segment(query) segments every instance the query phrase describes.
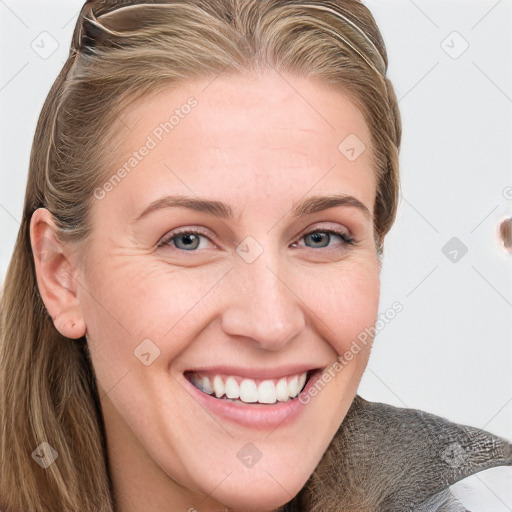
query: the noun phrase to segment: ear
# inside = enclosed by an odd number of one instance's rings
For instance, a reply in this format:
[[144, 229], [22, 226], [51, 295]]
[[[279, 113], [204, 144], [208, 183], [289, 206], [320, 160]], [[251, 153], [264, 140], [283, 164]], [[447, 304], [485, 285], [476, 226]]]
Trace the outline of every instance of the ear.
[[71, 246], [59, 240], [57, 235], [58, 231], [51, 214], [47, 209], [39, 208], [32, 216], [30, 226], [30, 238], [34, 261], [37, 283], [41, 297], [51, 317], [56, 328], [63, 336], [73, 339], [78, 339], [84, 336], [86, 332], [85, 320], [82, 315], [78, 299], [77, 290], [79, 285], [76, 279], [76, 269], [73, 262]]

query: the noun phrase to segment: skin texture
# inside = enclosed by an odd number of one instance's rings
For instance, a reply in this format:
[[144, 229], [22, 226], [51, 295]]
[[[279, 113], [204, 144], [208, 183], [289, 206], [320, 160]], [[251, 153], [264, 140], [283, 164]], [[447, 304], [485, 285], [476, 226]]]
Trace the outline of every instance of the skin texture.
[[[100, 200], [93, 200], [91, 213], [92, 235], [81, 245], [63, 244], [56, 238], [48, 210], [36, 210], [31, 225], [39, 290], [59, 332], [72, 339], [86, 334], [98, 383], [106, 426], [110, 468], [120, 512], [162, 512], [170, 510], [274, 510], [297, 494], [313, 472], [347, 412], [368, 361], [371, 344], [366, 345], [293, 420], [271, 429], [252, 428], [218, 417], [201, 406], [185, 387], [184, 370], [217, 365], [263, 369], [310, 362], [311, 368], [325, 368], [346, 352], [357, 335], [376, 322], [379, 298], [379, 263], [375, 246], [372, 217], [354, 206], [338, 206], [295, 218], [289, 213], [294, 205], [310, 196], [339, 194], [355, 196], [372, 214], [376, 191], [369, 130], [361, 113], [346, 96], [315, 81], [269, 72], [256, 76], [225, 76], [164, 90], [129, 107], [113, 131], [114, 164], [106, 173], [108, 180], [146, 141], [149, 134], [192, 96], [199, 103], [128, 175]], [[136, 221], [141, 212], [154, 201], [171, 193], [229, 202], [235, 216], [231, 219], [183, 208], [160, 208]], [[159, 244], [179, 229], [201, 229], [205, 235], [195, 251], [184, 249], [183, 238]], [[366, 145], [366, 150], [352, 162], [337, 147], [352, 133]], [[161, 351], [149, 367], [142, 364], [133, 352], [147, 338]], [[248, 263], [235, 250], [249, 236], [264, 250], [254, 262]], [[242, 464], [236, 453], [250, 441], [263, 455], [253, 468]], [[349, 245], [336, 235], [315, 241], [304, 235], [313, 230], [335, 229], [351, 235], [357, 244]]]

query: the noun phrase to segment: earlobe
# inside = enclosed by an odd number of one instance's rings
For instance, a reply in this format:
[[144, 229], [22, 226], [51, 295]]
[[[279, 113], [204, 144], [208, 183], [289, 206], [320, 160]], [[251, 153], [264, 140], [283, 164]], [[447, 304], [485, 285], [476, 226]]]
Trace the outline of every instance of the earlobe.
[[86, 331], [85, 321], [81, 312], [77, 291], [78, 284], [75, 277], [75, 270], [71, 257], [70, 247], [60, 240], [57, 235], [58, 230], [55, 225], [51, 214], [47, 209], [39, 208], [32, 216], [30, 226], [30, 237], [38, 288], [42, 299], [57, 329], [63, 336], [73, 339], [78, 339], [84, 336]]

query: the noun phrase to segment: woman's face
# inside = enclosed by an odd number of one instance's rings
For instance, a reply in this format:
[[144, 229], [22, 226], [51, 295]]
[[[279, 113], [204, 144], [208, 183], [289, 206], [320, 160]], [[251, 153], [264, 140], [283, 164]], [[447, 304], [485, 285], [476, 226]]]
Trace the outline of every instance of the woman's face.
[[[109, 462], [121, 510], [220, 510], [220, 504], [236, 510], [272, 510], [288, 501], [299, 492], [319, 462], [351, 404], [369, 357], [370, 343], [328, 379], [319, 381], [321, 370], [331, 366], [361, 332], [376, 322], [379, 296], [379, 268], [372, 219], [376, 190], [370, 135], [362, 114], [345, 96], [311, 80], [269, 72], [257, 77], [226, 76], [169, 89], [131, 105], [115, 128], [115, 165], [107, 170], [107, 185], [96, 192], [92, 207], [92, 232], [80, 265], [79, 299], [99, 388], [107, 434]], [[309, 400], [293, 399], [307, 371], [310, 377], [302, 394]]]

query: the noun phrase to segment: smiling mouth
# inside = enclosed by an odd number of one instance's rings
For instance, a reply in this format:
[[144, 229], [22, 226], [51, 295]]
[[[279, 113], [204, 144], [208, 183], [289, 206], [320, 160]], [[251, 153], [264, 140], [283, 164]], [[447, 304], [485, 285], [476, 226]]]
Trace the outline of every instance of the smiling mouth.
[[253, 379], [232, 375], [206, 375], [199, 372], [185, 372], [185, 377], [199, 390], [218, 399], [249, 404], [274, 404], [278, 402], [287, 402], [296, 398], [305, 387], [311, 376], [312, 370], [299, 374], [273, 379]]

